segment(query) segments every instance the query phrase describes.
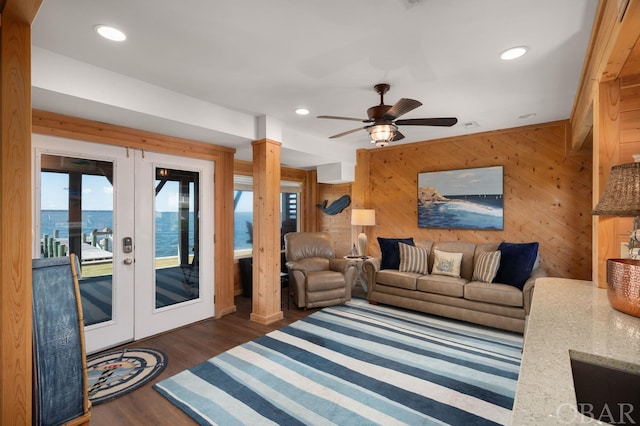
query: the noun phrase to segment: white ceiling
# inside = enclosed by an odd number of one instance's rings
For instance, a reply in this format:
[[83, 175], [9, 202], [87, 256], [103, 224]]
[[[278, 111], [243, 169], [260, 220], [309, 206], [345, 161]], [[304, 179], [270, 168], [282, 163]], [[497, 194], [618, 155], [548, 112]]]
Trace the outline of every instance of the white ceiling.
[[[424, 104], [402, 118], [455, 116], [460, 122], [451, 128], [405, 126], [400, 128], [406, 139], [395, 143], [406, 143], [564, 119], [570, 115], [598, 0], [277, 0], [44, 0], [33, 26], [33, 107], [237, 148], [237, 159], [251, 159], [251, 141], [264, 136], [256, 117], [263, 117], [268, 135], [283, 143], [282, 164], [305, 168], [336, 162], [355, 162], [355, 149], [373, 147], [365, 130], [331, 141], [328, 136], [359, 127], [357, 122], [316, 119], [317, 114], [366, 118], [366, 108], [380, 103], [372, 85], [383, 82], [392, 84], [384, 102], [391, 105], [401, 98], [415, 98]], [[95, 24], [110, 24], [124, 31], [129, 38], [123, 43], [108, 42], [94, 33]], [[508, 63], [498, 58], [503, 49], [521, 45], [529, 47], [529, 54]], [[294, 109], [304, 106], [312, 112], [307, 116], [296, 116]], [[479, 127], [467, 129], [462, 123], [476, 121]], [[534, 118], [517, 118], [535, 112]]]

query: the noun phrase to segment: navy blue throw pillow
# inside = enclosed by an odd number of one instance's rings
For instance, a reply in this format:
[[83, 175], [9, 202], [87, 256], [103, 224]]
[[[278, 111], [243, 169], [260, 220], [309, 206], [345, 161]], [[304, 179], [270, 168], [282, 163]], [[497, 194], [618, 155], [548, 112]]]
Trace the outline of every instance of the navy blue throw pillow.
[[400, 256], [398, 243], [401, 242], [408, 245], [414, 246], [413, 238], [384, 238], [378, 237], [377, 239], [380, 247], [382, 256], [380, 269], [399, 269], [400, 260]]
[[500, 265], [496, 276], [493, 281], [495, 283], [509, 284], [522, 290], [526, 281], [530, 276], [536, 261], [539, 247], [538, 242], [526, 243], [508, 243], [502, 242], [498, 248], [501, 253]]

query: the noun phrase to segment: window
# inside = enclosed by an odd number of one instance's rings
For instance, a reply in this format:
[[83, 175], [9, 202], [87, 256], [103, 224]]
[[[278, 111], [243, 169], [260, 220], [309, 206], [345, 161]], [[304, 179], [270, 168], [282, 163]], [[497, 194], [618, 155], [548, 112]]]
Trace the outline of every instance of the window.
[[[235, 175], [234, 178], [234, 253], [236, 257], [239, 257], [251, 254], [253, 239], [253, 197], [252, 176]], [[284, 248], [284, 234], [297, 231], [299, 214], [298, 206], [301, 189], [301, 182], [281, 181], [280, 206], [281, 242], [281, 248]]]

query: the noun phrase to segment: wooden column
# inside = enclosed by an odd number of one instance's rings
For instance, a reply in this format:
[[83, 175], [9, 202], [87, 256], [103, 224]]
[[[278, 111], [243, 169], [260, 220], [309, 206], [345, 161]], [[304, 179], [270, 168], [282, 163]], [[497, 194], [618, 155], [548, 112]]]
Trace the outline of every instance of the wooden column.
[[253, 280], [253, 291], [251, 320], [264, 324], [270, 324], [283, 318], [283, 313], [281, 309], [280, 260], [280, 143], [267, 139], [263, 139], [253, 142]]
[[2, 9], [0, 32], [0, 118], [1, 128], [0, 169], [0, 321], [1, 334], [0, 355], [0, 392], [2, 400], [0, 406], [0, 425], [26, 425], [32, 423], [32, 341], [31, 288], [31, 121], [31, 41], [30, 26], [42, 0], [6, 0]]
[[[619, 163], [619, 138], [620, 98], [619, 80], [600, 83], [597, 87], [598, 92], [594, 97], [594, 134], [593, 167], [594, 171], [593, 180], [593, 206], [595, 206], [603, 193], [609, 178], [611, 167]], [[606, 288], [606, 259], [620, 257], [620, 247], [617, 228], [617, 221], [616, 217], [600, 216], [593, 216], [593, 236], [592, 279], [599, 288]]]

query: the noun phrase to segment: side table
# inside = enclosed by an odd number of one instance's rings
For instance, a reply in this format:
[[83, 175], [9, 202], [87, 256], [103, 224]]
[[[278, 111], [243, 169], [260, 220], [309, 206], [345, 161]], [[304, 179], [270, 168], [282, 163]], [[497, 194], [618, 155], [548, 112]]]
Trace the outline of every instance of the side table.
[[355, 262], [355, 265], [357, 269], [357, 274], [353, 284], [354, 287], [359, 283], [366, 293], [368, 292], [368, 287], [366, 278], [363, 272], [363, 262], [371, 258], [370, 256], [360, 257], [344, 256], [344, 258]]

